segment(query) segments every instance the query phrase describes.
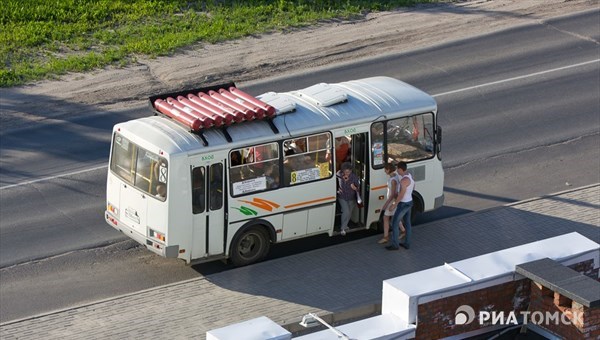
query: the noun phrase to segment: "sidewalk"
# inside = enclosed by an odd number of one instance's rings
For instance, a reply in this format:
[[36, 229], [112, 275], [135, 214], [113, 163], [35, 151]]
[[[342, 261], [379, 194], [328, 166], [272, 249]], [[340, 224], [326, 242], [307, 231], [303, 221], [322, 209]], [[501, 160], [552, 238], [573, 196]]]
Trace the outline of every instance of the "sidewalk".
[[376, 244], [378, 235], [330, 247], [231, 270], [201, 278], [155, 288], [86, 305], [0, 325], [0, 339], [91, 339], [151, 337], [155, 338], [204, 339], [206, 331], [264, 315], [281, 325], [299, 322], [307, 312], [326, 313], [339, 312], [362, 306], [381, 303], [382, 280], [459, 260], [575, 231], [600, 244], [600, 183], [559, 193], [417, 226], [414, 230], [411, 249], [391, 252]]

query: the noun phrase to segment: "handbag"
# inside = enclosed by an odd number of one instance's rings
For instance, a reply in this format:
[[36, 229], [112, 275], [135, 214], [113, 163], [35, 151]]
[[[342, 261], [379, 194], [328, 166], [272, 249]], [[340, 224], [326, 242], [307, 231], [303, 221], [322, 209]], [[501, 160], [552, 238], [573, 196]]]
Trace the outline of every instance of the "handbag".
[[364, 206], [363, 201], [358, 191], [356, 193], [356, 201], [358, 208], [363, 208]]

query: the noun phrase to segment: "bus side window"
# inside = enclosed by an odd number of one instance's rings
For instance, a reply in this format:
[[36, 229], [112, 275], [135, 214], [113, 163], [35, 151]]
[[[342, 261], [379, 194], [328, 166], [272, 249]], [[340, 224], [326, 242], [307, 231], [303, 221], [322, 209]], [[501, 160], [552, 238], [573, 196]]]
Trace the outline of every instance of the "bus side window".
[[211, 165], [209, 174], [210, 178], [209, 187], [209, 206], [211, 211], [221, 209], [223, 202], [223, 178], [222, 174], [223, 170], [223, 165], [220, 163]]
[[193, 213], [196, 214], [204, 212], [205, 206], [205, 190], [204, 186], [205, 180], [205, 171], [204, 167], [195, 167], [192, 172], [192, 201]]
[[231, 192], [233, 196], [237, 196], [254, 192], [275, 189], [279, 187], [279, 145], [275, 142], [261, 144], [230, 151], [229, 183]]
[[330, 154], [331, 150], [331, 133], [322, 133], [321, 134], [283, 141], [284, 149], [284, 179], [283, 183], [287, 186], [329, 178], [332, 176], [332, 163]]

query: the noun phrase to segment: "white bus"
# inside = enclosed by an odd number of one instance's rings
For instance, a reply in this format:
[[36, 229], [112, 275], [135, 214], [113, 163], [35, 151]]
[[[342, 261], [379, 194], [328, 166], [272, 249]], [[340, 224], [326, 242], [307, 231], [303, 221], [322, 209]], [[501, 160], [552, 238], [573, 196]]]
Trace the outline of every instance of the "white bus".
[[228, 258], [236, 267], [259, 261], [267, 254], [272, 244], [324, 233], [332, 236], [340, 234], [339, 209], [336, 205], [337, 180], [335, 174], [342, 161], [350, 162], [359, 178], [363, 205], [354, 211], [350, 232], [378, 227], [385, 200], [387, 177], [383, 169], [385, 161], [405, 161], [416, 182], [414, 194], [414, 212], [426, 212], [442, 206], [444, 175], [441, 160], [441, 129], [437, 124], [437, 104], [431, 96], [401, 81], [387, 77], [374, 77], [333, 84], [322, 83], [301, 90], [282, 93], [271, 92], [255, 97], [246, 94], [231, 84], [157, 96], [149, 98], [156, 115], [114, 125], [107, 181], [107, 206], [105, 217], [108, 224], [160, 255], [195, 263]]

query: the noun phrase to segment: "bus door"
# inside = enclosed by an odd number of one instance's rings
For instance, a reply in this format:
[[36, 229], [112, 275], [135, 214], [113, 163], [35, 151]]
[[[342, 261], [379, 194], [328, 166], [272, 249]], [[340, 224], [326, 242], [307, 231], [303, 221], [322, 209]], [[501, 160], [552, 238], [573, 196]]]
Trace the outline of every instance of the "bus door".
[[224, 237], [225, 219], [223, 183], [224, 175], [223, 169], [224, 169], [223, 161], [220, 161], [211, 163], [201, 162], [205, 165], [196, 165], [192, 164], [191, 176], [192, 196], [192, 208], [193, 220], [192, 235], [193, 245], [192, 258], [195, 259], [224, 253]]
[[351, 138], [350, 145], [351, 143], [351, 156], [350, 160], [353, 168], [353, 172], [359, 177], [360, 183], [359, 193], [363, 201], [362, 205], [363, 207], [356, 210], [355, 212], [356, 216], [352, 216], [354, 220], [358, 220], [364, 226], [366, 219], [366, 214], [369, 195], [369, 187], [368, 164], [367, 154], [368, 156], [367, 147], [367, 133], [359, 133], [348, 136]]
[[[335, 138], [336, 171], [341, 170], [341, 165], [345, 162], [351, 163], [353, 173], [360, 179], [360, 186], [359, 191], [362, 201], [362, 208], [354, 209], [352, 213], [350, 228], [361, 227], [365, 227], [366, 217], [365, 208], [368, 198], [368, 164], [366, 148], [367, 133], [355, 133], [357, 134], [339, 136]], [[336, 226], [341, 225], [341, 210], [338, 203], [336, 210]]]

